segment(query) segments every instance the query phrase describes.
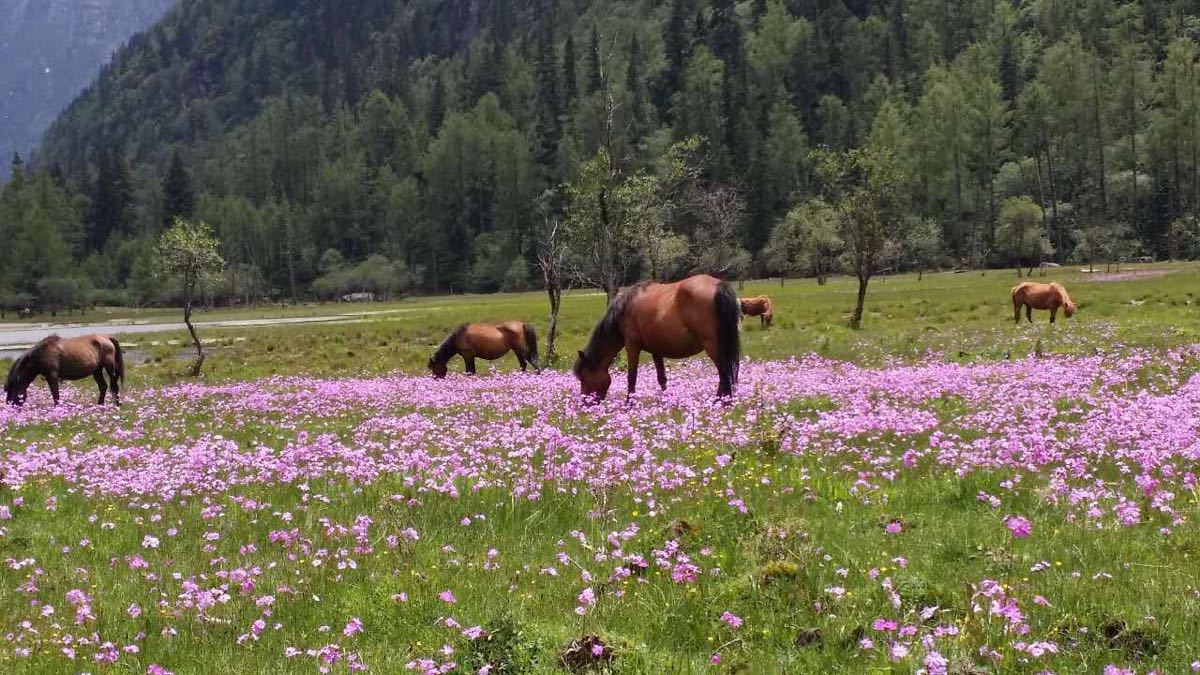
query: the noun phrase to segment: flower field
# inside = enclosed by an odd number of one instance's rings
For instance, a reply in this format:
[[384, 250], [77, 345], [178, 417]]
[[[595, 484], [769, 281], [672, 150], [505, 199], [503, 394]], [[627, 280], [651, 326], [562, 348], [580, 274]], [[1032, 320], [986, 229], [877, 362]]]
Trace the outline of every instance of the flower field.
[[132, 392], [121, 411], [87, 406], [88, 388], [71, 389], [68, 404], [54, 410], [40, 388], [24, 410], [0, 409], [5, 487], [0, 492], [0, 670], [13, 673], [440, 672], [506, 673], [601, 669], [623, 672], [1187, 672], [1200, 667], [1200, 530], [1196, 522], [1200, 434], [1200, 346], [964, 364], [936, 360], [871, 368], [816, 358], [746, 363], [733, 405], [714, 404], [715, 375], [705, 362], [672, 363], [667, 393], [649, 389], [627, 404], [619, 383], [605, 405], [584, 405], [569, 374], [333, 379], [273, 378], [241, 383], [174, 385]]

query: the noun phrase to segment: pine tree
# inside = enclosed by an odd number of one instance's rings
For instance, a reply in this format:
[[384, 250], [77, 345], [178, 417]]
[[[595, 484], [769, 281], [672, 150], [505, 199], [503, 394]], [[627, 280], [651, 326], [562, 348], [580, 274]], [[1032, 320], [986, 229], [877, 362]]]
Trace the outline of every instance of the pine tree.
[[593, 94], [601, 90], [603, 86], [602, 63], [598, 29], [593, 25], [590, 36], [588, 69], [587, 78], [587, 93]]
[[170, 227], [177, 217], [189, 218], [194, 210], [195, 198], [190, 176], [186, 170], [178, 150], [173, 153], [169, 169], [163, 181], [163, 205], [164, 227]]
[[562, 131], [560, 115], [562, 108], [558, 78], [559, 67], [555, 52], [554, 33], [553, 24], [548, 21], [544, 24], [539, 37], [537, 59], [535, 66], [535, 77], [538, 93], [536, 162], [546, 170], [554, 166]]
[[712, 14], [709, 24], [708, 37], [707, 41], [716, 56], [728, 65], [740, 60], [742, 47], [742, 38], [741, 29], [737, 18], [734, 0], [713, 0]]
[[100, 250], [111, 235], [126, 229], [128, 210], [131, 200], [131, 190], [124, 162], [118, 151], [106, 150], [101, 157], [98, 164], [98, 172], [92, 195], [92, 202], [88, 213], [86, 225], [88, 250]]
[[563, 67], [563, 103], [567, 111], [572, 109], [578, 96], [577, 70], [574, 38], [572, 34], [568, 33], [564, 46]]
[[631, 134], [635, 140], [640, 139], [646, 131], [648, 125], [647, 114], [646, 88], [642, 79], [641, 71], [643, 58], [638, 38], [635, 33], [631, 38], [626, 80], [626, 84], [630, 97], [630, 113], [632, 120]]
[[445, 83], [439, 71], [435, 76], [428, 106], [428, 130], [431, 135], [435, 135], [440, 128], [445, 118], [447, 105], [446, 100], [447, 95]]
[[663, 30], [663, 42], [667, 63], [656, 90], [655, 103], [659, 110], [660, 116], [669, 121], [673, 96], [682, 86], [683, 74], [692, 51], [692, 44], [688, 34], [687, 26], [688, 0], [673, 0], [671, 12]]

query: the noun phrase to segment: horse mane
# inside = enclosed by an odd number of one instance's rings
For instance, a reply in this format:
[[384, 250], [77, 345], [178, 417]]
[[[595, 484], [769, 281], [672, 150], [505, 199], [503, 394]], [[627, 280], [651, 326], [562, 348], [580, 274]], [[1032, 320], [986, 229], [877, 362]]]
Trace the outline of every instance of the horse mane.
[[10, 368], [6, 378], [5, 387], [6, 391], [19, 384], [22, 376], [29, 364], [35, 362], [47, 348], [60, 342], [62, 338], [55, 333], [42, 339], [15, 360]]
[[645, 281], [637, 284], [617, 295], [607, 309], [605, 314], [593, 329], [588, 342], [583, 351], [585, 359], [589, 361], [597, 360], [599, 351], [603, 348], [624, 343], [624, 338], [622, 322], [631, 300], [643, 291], [651, 282]]
[[443, 341], [433, 355], [432, 361], [436, 363], [444, 363], [454, 356], [458, 353], [457, 340], [466, 330], [469, 324], [463, 323], [454, 329]]
[[1064, 286], [1057, 282], [1051, 282], [1051, 286], [1059, 293], [1064, 304], [1073, 308], [1075, 304], [1066, 290]]

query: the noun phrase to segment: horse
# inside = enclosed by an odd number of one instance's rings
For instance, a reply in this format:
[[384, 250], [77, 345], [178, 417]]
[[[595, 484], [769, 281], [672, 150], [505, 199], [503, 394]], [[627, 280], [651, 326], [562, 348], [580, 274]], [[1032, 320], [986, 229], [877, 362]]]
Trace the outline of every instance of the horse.
[[774, 314], [772, 301], [766, 296], [761, 296], [757, 297], [749, 297], [740, 299], [740, 305], [741, 311], [744, 316], [759, 316], [761, 325], [764, 329], [770, 327], [772, 323]]
[[475, 357], [495, 361], [511, 351], [516, 355], [522, 371], [526, 371], [527, 363], [540, 371], [536, 333], [531, 325], [518, 321], [508, 321], [496, 324], [464, 323], [451, 332], [428, 361], [428, 368], [437, 379], [445, 378], [447, 371], [447, 362], [456, 355], [461, 355], [465, 362], [465, 371], [470, 374], [476, 374]]
[[736, 294], [728, 283], [709, 275], [697, 275], [672, 283], [643, 282], [628, 289], [615, 298], [593, 330], [585, 348], [579, 352], [572, 369], [581, 386], [581, 394], [602, 400], [606, 398], [611, 382], [609, 368], [622, 348], [626, 351], [628, 363], [627, 381], [628, 397], [635, 393], [640, 354], [644, 350], [652, 355], [660, 388], [665, 390], [667, 383], [664, 358], [678, 359], [690, 357], [704, 351], [717, 367], [719, 378], [717, 396], [730, 397], [738, 379], [741, 309]]
[[[63, 380], [71, 381], [93, 376], [99, 389], [98, 405], [103, 405], [110, 385], [115, 404], [120, 405], [120, 384], [124, 382], [125, 368], [122, 349], [118, 341], [108, 336], [94, 334], [64, 340], [56, 334], [46, 337], [20, 356], [12, 365], [6, 378], [5, 391], [8, 404], [21, 407], [26, 401], [28, 388], [39, 375], [45, 378], [56, 406], [60, 400], [59, 384]], [[109, 381], [105, 382], [105, 373]]]
[[1076, 305], [1062, 285], [1056, 282], [1049, 283], [1025, 282], [1013, 287], [1011, 293], [1014, 310], [1014, 322], [1019, 324], [1022, 306], [1024, 307], [1028, 321], [1032, 324], [1032, 309], [1050, 310], [1050, 324], [1055, 323], [1057, 311], [1062, 306], [1066, 317], [1071, 318], [1076, 310]]

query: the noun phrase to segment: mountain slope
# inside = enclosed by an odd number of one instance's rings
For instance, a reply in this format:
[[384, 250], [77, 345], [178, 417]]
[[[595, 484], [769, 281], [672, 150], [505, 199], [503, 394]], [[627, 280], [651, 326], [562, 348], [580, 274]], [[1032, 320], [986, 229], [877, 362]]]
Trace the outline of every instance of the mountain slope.
[[44, 130], [95, 75], [99, 68], [123, 42], [161, 17], [174, 0], [0, 0], [0, 157], [5, 158], [0, 176], [8, 172], [8, 158], [16, 151], [26, 154], [33, 148]]
[[[537, 282], [538, 224], [567, 217], [571, 193], [558, 187], [585, 179], [602, 145], [610, 146], [622, 178], [673, 166], [672, 145], [701, 137], [688, 169], [700, 190], [653, 199], [670, 207], [641, 213], [672, 236], [641, 242], [627, 257], [626, 281], [645, 275], [674, 276], [696, 269], [796, 274], [839, 261], [841, 239], [822, 241], [834, 250], [813, 253], [813, 225], [836, 227], [810, 199], [830, 191], [822, 182], [826, 154], [871, 145], [894, 153], [908, 222], [920, 222], [923, 241], [890, 242], [884, 267], [993, 266], [1200, 253], [1200, 19], [1192, 0], [444, 0], [184, 0], [151, 29], [133, 39], [49, 129], [33, 165], [54, 175], [80, 216], [61, 235], [96, 286], [152, 295], [157, 290], [144, 274], [153, 236], [176, 215], [195, 216], [217, 229], [230, 270], [225, 296], [326, 295], [365, 286], [459, 292], [525, 288]], [[14, 193], [10, 230], [32, 229]], [[35, 282], [23, 277], [7, 282], [30, 294]], [[699, 192], [724, 196], [703, 204]]]

